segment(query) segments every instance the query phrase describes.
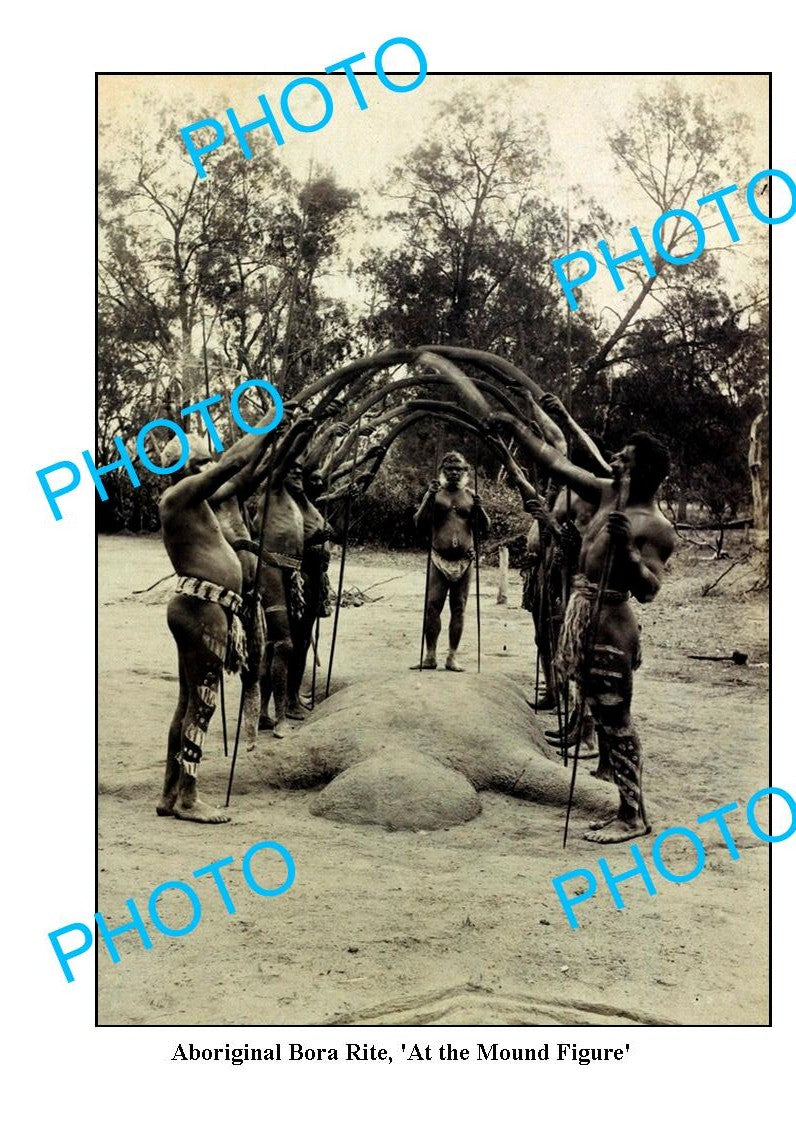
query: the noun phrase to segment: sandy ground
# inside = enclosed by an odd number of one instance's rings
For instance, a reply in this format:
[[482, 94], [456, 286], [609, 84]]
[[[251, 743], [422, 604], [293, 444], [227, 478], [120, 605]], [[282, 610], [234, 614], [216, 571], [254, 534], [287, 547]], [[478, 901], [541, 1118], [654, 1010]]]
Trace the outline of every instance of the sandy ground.
[[[264, 788], [250, 756], [239, 756], [229, 826], [204, 827], [155, 817], [168, 727], [176, 698], [176, 653], [165, 619], [168, 583], [143, 596], [130, 595], [170, 571], [162, 545], [157, 539], [102, 538], [99, 583], [99, 821], [100, 909], [112, 926], [129, 919], [124, 901], [132, 896], [144, 914], [151, 889], [169, 879], [196, 884], [204, 908], [199, 926], [186, 937], [170, 939], [153, 930], [150, 951], [133, 932], [118, 938], [119, 964], [99, 951], [99, 1024], [295, 1025], [350, 1024], [760, 1024], [768, 1022], [768, 849], [749, 832], [742, 810], [730, 817], [741, 855], [732, 862], [714, 827], [697, 827], [708, 849], [705, 870], [689, 884], [675, 885], [654, 874], [658, 895], [650, 897], [638, 877], [622, 886], [627, 908], [618, 911], [601, 881], [595, 898], [579, 907], [580, 929], [570, 929], [550, 879], [576, 866], [595, 870], [600, 856], [618, 873], [630, 867], [627, 845], [600, 850], [583, 840], [580, 819], [562, 852], [563, 811], [487, 791], [480, 817], [448, 830], [412, 833], [330, 822], [310, 815], [312, 793]], [[768, 782], [768, 603], [762, 594], [741, 597], [728, 582], [706, 598], [699, 589], [727, 565], [678, 556], [656, 603], [642, 609], [645, 663], [636, 677], [634, 709], [646, 752], [645, 780], [654, 819], [653, 835], [639, 844], [648, 857], [655, 834], [669, 825], [695, 826], [695, 817], [732, 800], [741, 803]], [[345, 580], [382, 599], [342, 611], [334, 670], [336, 683], [366, 683], [373, 673], [406, 675], [419, 650], [424, 568], [422, 557], [351, 550]], [[532, 690], [535, 655], [530, 617], [519, 609], [520, 577], [512, 571], [509, 606], [496, 606], [497, 570], [482, 571], [482, 673], [510, 675]], [[254, 896], [243, 881], [239, 859], [261, 839], [276, 839], [292, 852], [298, 873], [290, 891], [274, 899]], [[206, 745], [200, 784], [207, 799], [223, 804], [227, 775], [218, 712]], [[236, 862], [224, 875], [238, 911], [230, 917], [208, 878], [195, 883], [191, 872], [229, 854]], [[688, 652], [731, 652], [735, 647], [749, 653], [749, 666], [691, 661]], [[159, 910], [167, 924], [185, 924], [188, 908], [167, 893]], [[691, 869], [690, 847], [675, 840], [664, 851], [672, 868]], [[473, 602], [462, 651], [470, 674], [476, 673]], [[274, 856], [255, 866], [261, 880], [278, 885], [285, 869]], [[227, 678], [227, 714], [233, 732], [238, 685]], [[450, 736], [467, 736], [453, 712]], [[325, 661], [330, 630], [327, 624], [320, 642]]]

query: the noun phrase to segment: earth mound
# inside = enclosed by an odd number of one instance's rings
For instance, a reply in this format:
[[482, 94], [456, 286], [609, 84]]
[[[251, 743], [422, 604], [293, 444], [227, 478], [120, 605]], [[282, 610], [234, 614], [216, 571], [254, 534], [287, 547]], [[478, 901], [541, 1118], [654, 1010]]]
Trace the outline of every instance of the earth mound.
[[[307, 788], [326, 785], [314, 801], [313, 814], [353, 823], [373, 823], [389, 829], [439, 829], [472, 819], [481, 809], [480, 791], [491, 789], [532, 802], [566, 806], [572, 772], [550, 756], [541, 728], [518, 683], [501, 674], [460, 675], [443, 672], [408, 672], [402, 675], [376, 675], [341, 690], [322, 703], [282, 742], [264, 738], [249, 759], [262, 781], [276, 787]], [[594, 780], [584, 768], [579, 771], [573, 807], [600, 815], [613, 811], [617, 800], [613, 786]]]

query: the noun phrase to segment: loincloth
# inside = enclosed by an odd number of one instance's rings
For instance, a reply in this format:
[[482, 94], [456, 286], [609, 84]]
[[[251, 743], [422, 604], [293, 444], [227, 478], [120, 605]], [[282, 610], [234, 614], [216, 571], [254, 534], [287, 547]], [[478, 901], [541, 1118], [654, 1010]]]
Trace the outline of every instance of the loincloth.
[[265, 612], [278, 611], [286, 607], [290, 616], [296, 623], [303, 617], [305, 609], [304, 586], [304, 581], [301, 569], [302, 561], [291, 556], [272, 551], [264, 550], [262, 557], [265, 564], [282, 571], [285, 584], [286, 602], [284, 606], [278, 605], [269, 606]]
[[467, 573], [474, 559], [474, 554], [470, 550], [465, 557], [453, 560], [444, 558], [433, 548], [431, 554], [431, 560], [436, 568], [449, 583], [454, 584], [461, 580]]
[[329, 618], [332, 614], [332, 594], [327, 565], [321, 571], [319, 577], [319, 588], [318, 595], [317, 616], [323, 618]]
[[331, 588], [328, 575], [330, 552], [326, 541], [315, 545], [307, 546], [306, 542], [302, 563], [302, 573], [304, 580], [305, 605], [309, 613], [316, 617], [329, 617], [331, 613]]
[[533, 613], [536, 607], [537, 589], [540, 559], [538, 554], [527, 554], [520, 568], [522, 579], [522, 590], [521, 607], [526, 611]]
[[194, 577], [183, 576], [178, 578], [176, 594], [192, 597], [202, 601], [218, 604], [227, 611], [228, 627], [224, 633], [205, 626], [202, 632], [202, 640], [206, 649], [218, 659], [222, 661], [226, 670], [234, 674], [247, 667], [246, 639], [241, 618], [243, 607], [243, 601], [240, 595], [215, 583]]
[[[577, 574], [574, 579], [572, 590], [568, 601], [560, 634], [555, 663], [556, 669], [563, 679], [573, 678], [581, 680], [584, 670], [585, 648], [593, 618], [599, 587], [596, 583], [589, 581], [583, 574]], [[604, 589], [602, 604], [619, 604], [628, 600], [628, 594], [609, 589]]]
[[245, 600], [242, 615], [244, 625], [248, 658], [248, 669], [252, 675], [258, 675], [260, 666], [266, 643], [266, 629], [264, 611], [261, 597], [250, 592]]

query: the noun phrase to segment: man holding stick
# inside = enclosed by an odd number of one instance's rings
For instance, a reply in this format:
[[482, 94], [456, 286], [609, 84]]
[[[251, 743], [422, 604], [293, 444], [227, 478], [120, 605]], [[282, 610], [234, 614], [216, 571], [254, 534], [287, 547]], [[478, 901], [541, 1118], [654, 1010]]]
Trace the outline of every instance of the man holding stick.
[[[156, 814], [203, 823], [227, 823], [230, 817], [197, 797], [197, 776], [204, 741], [215, 707], [220, 678], [224, 668], [235, 674], [246, 664], [246, 647], [242, 622], [242, 571], [238, 557], [227, 540], [210, 501], [221, 502], [233, 494], [237, 483], [248, 468], [258, 463], [268, 443], [268, 433], [254, 438], [247, 436], [225, 451], [216, 463], [199, 437], [188, 436], [189, 455], [185, 467], [173, 479], [160, 501], [160, 515], [165, 548], [178, 576], [177, 589], [167, 608], [167, 621], [178, 648], [179, 700], [170, 726], [163, 793]], [[163, 449], [162, 465], [173, 463], [182, 453], [180, 439], [176, 437]]]
[[499, 413], [491, 415], [490, 426], [510, 427], [520, 443], [541, 465], [598, 509], [584, 531], [577, 576], [567, 605], [556, 662], [561, 675], [576, 678], [591, 711], [607, 753], [619, 797], [619, 810], [610, 820], [592, 824], [586, 839], [603, 844], [623, 842], [650, 832], [643, 803], [641, 745], [631, 717], [633, 673], [638, 665], [639, 627], [628, 602], [631, 594], [644, 604], [652, 600], [660, 588], [665, 564], [675, 545], [674, 531], [657, 506], [656, 493], [669, 470], [669, 456], [661, 442], [644, 432], [635, 433], [610, 461], [612, 480], [602, 479], [573, 465], [565, 456], [539, 440], [509, 414]]
[[431, 560], [426, 603], [425, 656], [416, 669], [437, 669], [437, 644], [441, 628], [441, 614], [446, 598], [450, 593], [449, 649], [445, 664], [446, 671], [463, 672], [457, 656], [464, 625], [464, 619], [474, 557], [474, 530], [480, 541], [490, 532], [491, 523], [481, 504], [480, 498], [467, 487], [468, 465], [461, 453], [452, 450], [443, 457], [438, 480], [432, 481], [415, 515], [415, 526], [431, 536]]

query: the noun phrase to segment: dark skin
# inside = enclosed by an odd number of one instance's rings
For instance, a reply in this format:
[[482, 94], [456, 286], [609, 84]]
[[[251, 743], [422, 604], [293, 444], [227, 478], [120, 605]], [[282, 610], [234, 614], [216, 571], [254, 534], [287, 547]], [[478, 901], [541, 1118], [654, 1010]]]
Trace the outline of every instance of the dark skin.
[[[444, 559], [453, 561], [466, 558], [473, 547], [473, 531], [477, 521], [478, 534], [483, 537], [489, 533], [490, 522], [481, 505], [480, 498], [465, 486], [467, 464], [462, 460], [444, 462], [439, 480], [432, 481], [415, 516], [415, 522], [419, 530], [427, 529], [431, 522], [432, 546]], [[452, 583], [432, 564], [430, 569], [427, 608], [424, 668], [436, 669], [436, 649], [441, 627], [441, 612], [450, 591], [449, 651], [446, 661], [446, 670], [458, 672], [462, 670], [456, 657], [462, 634], [470, 579], [470, 569], [457, 581]]]
[[314, 503], [323, 489], [323, 477], [317, 469], [308, 473], [305, 462], [304, 475], [304, 488], [299, 492], [293, 491], [293, 497], [301, 512], [304, 525], [304, 559], [302, 569], [304, 581], [305, 613], [297, 628], [297, 639], [289, 671], [288, 694], [288, 716], [300, 720], [304, 719], [299, 693], [312, 643], [312, 636], [318, 614], [322, 571], [328, 567], [329, 548], [327, 544], [332, 536], [332, 530]]
[[[509, 476], [522, 498], [524, 509], [535, 518], [528, 533], [526, 545], [530, 555], [550, 554], [553, 545], [561, 540], [561, 528], [543, 498], [530, 483], [525, 474], [503, 445], [502, 458]], [[547, 620], [548, 613], [541, 610], [546, 607], [546, 591], [544, 601], [540, 591], [536, 596], [533, 612], [534, 626], [547, 688], [544, 695], [538, 700], [537, 709], [553, 709], [556, 704], [556, 680], [553, 669], [554, 647]], [[542, 430], [536, 422], [530, 422], [529, 427], [538, 439], [543, 440]], [[544, 529], [546, 542], [543, 548], [542, 529]]]
[[540, 405], [550, 417], [560, 425], [564, 432], [580, 445], [590, 458], [596, 470], [601, 474], [610, 475], [610, 467], [600, 453], [595, 443], [570, 415], [559, 398], [552, 394], [546, 393], [540, 398]]
[[[263, 560], [260, 575], [260, 591], [265, 605], [268, 639], [266, 647], [266, 666], [261, 680], [262, 700], [261, 726], [271, 725], [267, 715], [268, 700], [273, 692], [275, 716], [272, 727], [274, 737], [281, 738], [287, 734], [288, 684], [289, 669], [297, 642], [296, 623], [290, 620], [284, 570]], [[301, 560], [303, 554], [304, 521], [295, 496], [303, 494], [303, 463], [296, 455], [288, 457], [274, 473], [269, 496], [263, 544], [265, 550]]]
[[[216, 513], [225, 537], [230, 544], [241, 539], [252, 541], [240, 502], [250, 496], [262, 482], [266, 474], [272, 467], [270, 459], [251, 457], [240, 471], [219, 488], [211, 500], [211, 505]], [[241, 674], [244, 697], [242, 721], [242, 738], [247, 750], [251, 751], [256, 747], [258, 723], [261, 711], [260, 660], [252, 657], [256, 650], [250, 633], [248, 645], [250, 664]], [[278, 446], [273, 468], [276, 473], [291, 448], [300, 440], [303, 431], [311, 431], [312, 421], [303, 417], [294, 423], [291, 434]], [[257, 555], [252, 551], [240, 550], [236, 552], [242, 570], [244, 596], [251, 599], [257, 570]], [[258, 436], [248, 435], [239, 442], [241, 449], [253, 449]], [[289, 418], [291, 408], [288, 402], [285, 407], [285, 421]], [[268, 420], [267, 416], [258, 424], [263, 424]]]
[[[657, 483], [650, 483], [635, 445], [628, 444], [611, 458], [612, 479], [604, 480], [573, 465], [566, 457], [545, 445], [518, 425], [509, 414], [495, 414], [488, 424], [504, 429], [510, 427], [520, 443], [552, 475], [571, 487], [580, 497], [596, 506], [596, 512], [584, 532], [578, 570], [596, 585], [600, 583], [610, 553], [606, 587], [621, 593], [628, 592], [642, 603], [649, 603], [660, 590], [665, 564], [674, 549], [675, 537], [672, 526], [659, 510], [656, 501]], [[639, 636], [638, 625], [629, 602], [602, 605], [594, 635], [594, 645], [611, 646], [624, 653], [630, 666], [638, 648]], [[597, 843], [616, 843], [647, 833], [648, 826], [629, 804], [620, 790], [620, 805], [615, 817], [607, 822], [593, 825], [586, 838]], [[603, 703], [590, 701], [590, 707], [599, 729], [633, 729], [629, 702]]]
[[[595, 506], [563, 486], [556, 491], [550, 512], [541, 499], [526, 503], [526, 509], [550, 529], [543, 572], [546, 579], [546, 588], [540, 593], [535, 618], [537, 636], [541, 638], [540, 652], [545, 674], [545, 681], [552, 686], [551, 700], [555, 705], [559, 686], [553, 663], [570, 588], [570, 573], [574, 567], [573, 549], [577, 555], [585, 530], [595, 513]], [[587, 712], [582, 729], [582, 745], [579, 758], [586, 759], [597, 755], [593, 745], [594, 731], [593, 721]], [[566, 730], [565, 735], [568, 747], [574, 744], [578, 725], [577, 707], [580, 703], [576, 696], [571, 706], [564, 708], [565, 717], [574, 719], [568, 723], [572, 731]], [[562, 756], [561, 731], [546, 734], [549, 741], [558, 744]], [[599, 769], [591, 774], [611, 780], [611, 772]], [[544, 708], [545, 695], [537, 708]]]
[[[222, 527], [211, 505], [220, 488], [244, 468], [262, 456], [269, 438], [266, 434], [255, 441], [238, 442], [224, 453], [218, 462], [213, 462], [209, 453], [194, 450], [185, 468], [166, 491], [160, 500], [160, 517], [166, 551], [177, 573], [210, 581], [240, 595], [242, 588], [242, 572], [238, 558], [225, 538]], [[170, 729], [163, 793], [157, 807], [158, 814], [203, 823], [229, 822], [229, 816], [198, 798], [196, 778], [185, 771], [179, 760], [184, 730], [194, 719], [198, 687], [215, 684], [222, 670], [221, 664], [210, 658], [197, 638], [203, 620], [225, 633], [228, 625], [225, 610], [218, 605], [177, 596], [169, 606], [170, 624], [178, 645], [180, 696]], [[198, 628], [190, 627], [194, 618]]]
[[[244, 692], [241, 732], [241, 739], [248, 752], [256, 748], [257, 728], [261, 705], [259, 661], [255, 654], [257, 647], [250, 632], [247, 632], [248, 665], [241, 673], [242, 688]], [[231, 544], [240, 540], [252, 540], [236, 493], [219, 501], [215, 495], [210, 501], [226, 539]], [[242, 585], [244, 598], [250, 600], [253, 593], [257, 559], [254, 553], [244, 550], [235, 550], [242, 572]]]
[[[665, 562], [674, 548], [675, 538], [671, 525], [659, 510], [655, 499], [657, 488], [646, 484], [642, 472], [636, 472], [635, 446], [626, 446], [612, 457], [610, 464], [612, 478], [603, 479], [574, 465], [563, 455], [542, 442], [508, 414], [499, 413], [491, 415], [489, 427], [510, 427], [520, 443], [551, 475], [571, 487], [576, 494], [597, 510], [585, 530], [578, 570], [594, 581], [599, 581], [609, 541], [614, 541], [614, 558], [608, 577], [608, 587], [622, 591], [627, 590], [642, 603], [650, 602], [659, 590]], [[621, 485], [627, 480], [627, 496], [623, 511], [617, 510]]]

